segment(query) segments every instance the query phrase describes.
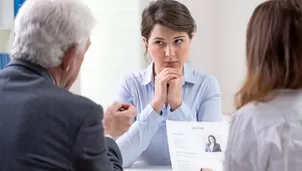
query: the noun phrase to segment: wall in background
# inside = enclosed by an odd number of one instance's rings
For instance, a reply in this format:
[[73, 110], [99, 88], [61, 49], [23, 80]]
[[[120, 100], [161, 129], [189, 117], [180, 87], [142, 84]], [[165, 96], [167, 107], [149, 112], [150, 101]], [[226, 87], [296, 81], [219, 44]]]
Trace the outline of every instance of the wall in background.
[[0, 49], [0, 70], [5, 67], [8, 62], [10, 61], [10, 57], [8, 54], [10, 50], [12, 44], [13, 34], [14, 17], [18, 11], [20, 7], [25, 0], [0, 0]]
[[92, 44], [85, 57], [85, 60], [82, 66], [80, 77], [77, 83], [73, 88], [72, 91], [80, 90], [80, 93], [85, 96], [90, 98], [96, 102], [106, 106], [111, 103], [117, 89], [121, 76], [126, 73], [136, 71], [142, 69], [144, 66], [143, 50], [141, 42], [140, 29], [140, 22], [141, 6], [143, 6], [145, 1], [139, 0], [97, 0], [86, 0], [83, 2], [87, 3], [94, 13], [98, 22], [92, 34]]
[[219, 33], [220, 35], [219, 42], [220, 40], [219, 55], [218, 61], [219, 65], [218, 78], [220, 82], [223, 97], [222, 100], [223, 109], [225, 113], [229, 113], [234, 111], [234, 95], [240, 88], [243, 83], [245, 76], [246, 72], [245, 53], [246, 35], [246, 31], [248, 23], [253, 11], [258, 5], [265, 0], [227, 0], [225, 1], [221, 1], [221, 5], [223, 6], [221, 13], [221, 24]]
[[2, 27], [9, 28], [13, 26], [14, 18], [14, 0], [0, 0], [0, 28]]
[[216, 76], [220, 84], [222, 95], [222, 104], [224, 114], [229, 114], [235, 110], [234, 105], [234, 96], [242, 84], [246, 72], [245, 61], [245, 35], [248, 22], [253, 11], [257, 5], [265, 0], [214, 0], [202, 0], [198, 1], [194, 0], [178, 0], [184, 3], [190, 10], [197, 23], [197, 31], [193, 39], [192, 43], [190, 59], [189, 60], [192, 65], [199, 70], [209, 72]]
[[[79, 79], [74, 86], [72, 91], [84, 95], [105, 106], [111, 103], [112, 99], [119, 84], [120, 77], [126, 72], [136, 71], [146, 66], [143, 55], [144, 49], [141, 42], [140, 31], [140, 19], [142, 9], [148, 4], [149, 0], [85, 0], [84, 2], [88, 4], [95, 14], [98, 21], [98, 26], [94, 29], [92, 37], [92, 45], [86, 56]], [[262, 0], [195, 0], [180, 0], [189, 8], [193, 16], [196, 20], [198, 29], [193, 39], [189, 63], [199, 70], [209, 72], [216, 76], [220, 84], [223, 97], [222, 98], [223, 112], [227, 114], [234, 111], [234, 95], [241, 85], [245, 75], [245, 33], [248, 21], [254, 9]]]

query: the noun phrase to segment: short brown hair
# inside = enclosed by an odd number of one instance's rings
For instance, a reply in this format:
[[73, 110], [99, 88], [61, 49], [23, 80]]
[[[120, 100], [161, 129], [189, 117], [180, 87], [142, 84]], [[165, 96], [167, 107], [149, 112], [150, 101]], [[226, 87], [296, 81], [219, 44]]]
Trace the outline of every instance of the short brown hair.
[[173, 30], [183, 32], [187, 32], [190, 39], [191, 37], [192, 39], [192, 35], [196, 30], [196, 24], [187, 7], [183, 4], [177, 1], [173, 0], [158, 0], [156, 1], [152, 1], [144, 10], [142, 14], [141, 27], [141, 35], [147, 39], [148, 42], [148, 40], [151, 32], [155, 24], [160, 24]]
[[246, 40], [247, 75], [246, 81], [240, 90], [236, 95], [236, 105], [237, 109], [252, 101], [259, 102], [269, 100], [275, 96], [270, 93], [274, 90], [283, 89], [298, 89], [302, 88], [302, 4], [301, 0], [269, 0], [259, 5], [254, 11], [248, 25]]

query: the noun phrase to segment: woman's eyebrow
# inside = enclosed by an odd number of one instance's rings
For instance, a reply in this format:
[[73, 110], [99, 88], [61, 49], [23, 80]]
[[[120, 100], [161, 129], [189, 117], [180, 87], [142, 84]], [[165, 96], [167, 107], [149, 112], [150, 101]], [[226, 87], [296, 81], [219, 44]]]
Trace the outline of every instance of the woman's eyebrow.
[[177, 36], [175, 37], [174, 38], [174, 39], [185, 38], [185, 36]]
[[157, 37], [153, 38], [153, 40], [163, 40], [165, 39], [160, 37]]

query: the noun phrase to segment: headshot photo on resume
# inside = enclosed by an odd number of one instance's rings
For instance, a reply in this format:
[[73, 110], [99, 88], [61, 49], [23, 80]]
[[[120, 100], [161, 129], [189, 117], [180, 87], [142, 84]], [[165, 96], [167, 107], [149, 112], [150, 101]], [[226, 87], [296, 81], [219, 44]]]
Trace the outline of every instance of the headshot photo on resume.
[[214, 135], [209, 135], [208, 138], [208, 144], [207, 142], [205, 152], [222, 152], [221, 147], [219, 143], [217, 143], [216, 138]]

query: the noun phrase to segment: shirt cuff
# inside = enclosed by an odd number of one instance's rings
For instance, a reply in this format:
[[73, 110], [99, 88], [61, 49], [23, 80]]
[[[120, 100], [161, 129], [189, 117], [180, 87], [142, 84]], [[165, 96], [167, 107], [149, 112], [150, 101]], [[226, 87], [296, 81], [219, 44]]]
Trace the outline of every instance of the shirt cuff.
[[186, 104], [182, 102], [181, 106], [173, 111], [169, 110], [168, 111], [168, 120], [181, 121], [197, 121], [196, 116], [194, 116], [191, 110]]
[[160, 114], [155, 111], [152, 107], [150, 103], [138, 117], [138, 121], [143, 122], [151, 122], [149, 121], [160, 123], [163, 121], [164, 121], [164, 117]]

